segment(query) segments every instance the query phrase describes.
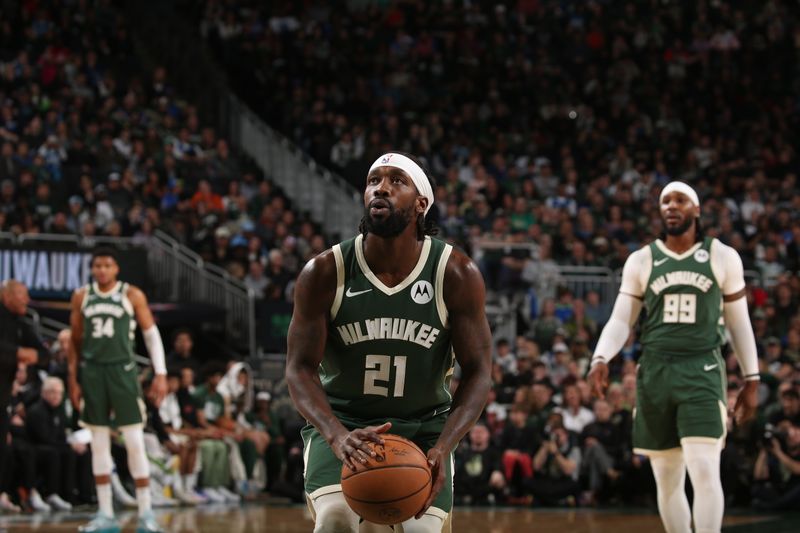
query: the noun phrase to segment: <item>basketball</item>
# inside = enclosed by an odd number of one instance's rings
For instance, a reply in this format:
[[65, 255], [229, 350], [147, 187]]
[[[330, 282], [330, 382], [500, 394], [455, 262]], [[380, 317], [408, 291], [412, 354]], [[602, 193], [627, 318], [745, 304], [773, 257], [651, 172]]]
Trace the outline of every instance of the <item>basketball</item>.
[[342, 491], [349, 506], [363, 519], [378, 524], [391, 525], [400, 523], [412, 517], [420, 510], [430, 494], [432, 485], [430, 468], [426, 456], [419, 447], [409, 440], [396, 435], [383, 434], [384, 445], [370, 443], [370, 447], [375, 450], [376, 456], [364, 464], [356, 461], [356, 472], [343, 465], [341, 479]]

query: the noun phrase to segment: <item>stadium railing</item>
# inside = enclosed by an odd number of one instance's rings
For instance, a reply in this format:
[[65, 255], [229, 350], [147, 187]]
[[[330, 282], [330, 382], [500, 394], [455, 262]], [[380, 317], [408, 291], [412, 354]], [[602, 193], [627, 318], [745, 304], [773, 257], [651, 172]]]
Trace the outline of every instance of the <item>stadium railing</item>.
[[233, 94], [229, 93], [226, 101], [228, 136], [234, 145], [254, 159], [264, 173], [285, 191], [288, 197], [303, 211], [308, 213], [313, 220], [323, 224], [323, 230], [327, 235], [346, 238], [356, 231], [363, 213], [363, 205], [360, 193], [341, 177], [319, 166], [287, 138], [270, 127]]

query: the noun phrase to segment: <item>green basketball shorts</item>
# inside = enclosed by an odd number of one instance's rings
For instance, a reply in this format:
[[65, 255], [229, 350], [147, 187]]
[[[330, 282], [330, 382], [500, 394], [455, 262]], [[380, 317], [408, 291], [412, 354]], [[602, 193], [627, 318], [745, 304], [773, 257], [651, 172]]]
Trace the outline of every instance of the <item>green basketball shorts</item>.
[[705, 355], [697, 356], [679, 356], [663, 355], [645, 352], [640, 360], [637, 372], [637, 404], [634, 411], [633, 444], [635, 452], [644, 454], [678, 448], [683, 438], [696, 438], [718, 440], [724, 438], [726, 431], [726, 383], [725, 364], [718, 349]]
[[[312, 500], [322, 495], [341, 491], [341, 475], [342, 463], [334, 454], [327, 442], [313, 426], [308, 425], [301, 431], [304, 443], [305, 481], [305, 491]], [[443, 427], [447, 414], [424, 421], [415, 421], [392, 419], [391, 418], [371, 421], [341, 420], [348, 430], [380, 425], [387, 421], [392, 423], [389, 433], [404, 437], [414, 442], [426, 453], [436, 443]], [[451, 452], [450, 459], [443, 465], [446, 469], [444, 486], [432, 504], [431, 509], [436, 508], [442, 512], [442, 520], [451, 511], [453, 499], [453, 469]]]
[[83, 399], [81, 414], [81, 421], [84, 425], [95, 426], [111, 426], [120, 427], [144, 423], [146, 415], [145, 407], [138, 378], [138, 370], [134, 361], [124, 364], [95, 364], [87, 362], [82, 363], [80, 379]]

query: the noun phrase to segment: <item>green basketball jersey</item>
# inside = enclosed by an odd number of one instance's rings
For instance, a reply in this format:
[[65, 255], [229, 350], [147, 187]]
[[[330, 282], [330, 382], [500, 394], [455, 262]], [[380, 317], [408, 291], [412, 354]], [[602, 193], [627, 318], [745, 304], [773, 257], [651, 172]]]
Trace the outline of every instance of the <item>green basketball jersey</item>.
[[723, 341], [722, 310], [722, 292], [712, 270], [710, 249], [713, 239], [707, 237], [695, 251], [679, 259], [674, 255], [667, 255], [657, 242], [649, 244], [652, 255], [652, 269], [644, 296], [646, 315], [640, 340], [648, 352], [669, 354], [706, 354], [722, 345]]
[[363, 252], [363, 239], [360, 235], [333, 247], [337, 270], [337, 291], [332, 307], [324, 357], [319, 370], [322, 384], [335, 413], [340, 416], [365, 420], [390, 417], [406, 419], [426, 418], [450, 410], [449, 382], [453, 371], [454, 358], [442, 289], [445, 267], [453, 247], [426, 236], [418, 263], [406, 279], [395, 287], [386, 287], [368, 267]]
[[125, 364], [133, 361], [134, 347], [134, 334], [136, 326], [133, 307], [127, 296], [129, 284], [119, 282], [107, 293], [100, 292], [95, 282], [86, 286], [82, 307], [84, 330], [82, 346], [82, 358], [87, 361], [104, 364], [113, 363]]

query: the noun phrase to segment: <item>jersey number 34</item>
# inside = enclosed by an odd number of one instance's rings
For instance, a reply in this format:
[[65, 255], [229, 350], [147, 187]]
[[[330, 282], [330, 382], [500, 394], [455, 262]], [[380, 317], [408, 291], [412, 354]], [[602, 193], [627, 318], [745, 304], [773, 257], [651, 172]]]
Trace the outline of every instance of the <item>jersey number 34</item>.
[[92, 320], [92, 338], [110, 337], [114, 337], [114, 320], [110, 317], [104, 321], [102, 317], [94, 317]]

